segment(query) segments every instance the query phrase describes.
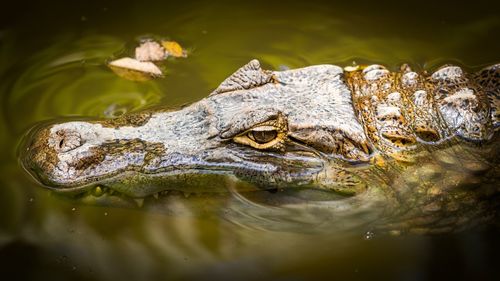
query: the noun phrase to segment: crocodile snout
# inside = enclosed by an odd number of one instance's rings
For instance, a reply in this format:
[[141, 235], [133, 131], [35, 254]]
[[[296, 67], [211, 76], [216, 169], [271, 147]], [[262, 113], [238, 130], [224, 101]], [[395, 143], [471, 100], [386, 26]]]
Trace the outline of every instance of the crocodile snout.
[[[51, 183], [46, 175], [50, 174], [50, 171], [54, 170], [58, 161], [55, 145], [49, 145], [49, 143], [56, 141], [50, 137], [50, 131], [48, 127], [41, 128], [37, 128], [33, 128], [29, 134], [24, 139], [21, 153], [24, 154], [21, 159], [24, 168], [40, 182], [46, 185]], [[68, 142], [61, 137], [59, 141], [59, 149], [66, 149], [67, 144]]]

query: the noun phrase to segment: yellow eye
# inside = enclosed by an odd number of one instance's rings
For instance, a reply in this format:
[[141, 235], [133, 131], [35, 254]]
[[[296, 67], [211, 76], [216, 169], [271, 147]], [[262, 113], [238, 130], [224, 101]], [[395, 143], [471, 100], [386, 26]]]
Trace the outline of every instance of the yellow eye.
[[278, 132], [275, 130], [269, 130], [265, 131], [251, 131], [247, 133], [247, 136], [251, 139], [260, 144], [264, 144], [269, 142], [273, 140], [278, 136]]
[[238, 143], [248, 145], [255, 148], [260, 149], [275, 149], [279, 148], [281, 143], [286, 137], [286, 131], [280, 131], [276, 128], [272, 126], [260, 126], [246, 132], [240, 135], [233, 138], [234, 141]]
[[288, 128], [287, 121], [284, 115], [278, 112], [276, 119], [269, 120], [265, 122], [258, 124], [252, 128], [245, 131], [233, 137], [233, 141], [237, 143], [250, 146], [257, 149], [266, 150], [280, 150], [284, 149], [284, 144], [287, 139], [287, 134]]

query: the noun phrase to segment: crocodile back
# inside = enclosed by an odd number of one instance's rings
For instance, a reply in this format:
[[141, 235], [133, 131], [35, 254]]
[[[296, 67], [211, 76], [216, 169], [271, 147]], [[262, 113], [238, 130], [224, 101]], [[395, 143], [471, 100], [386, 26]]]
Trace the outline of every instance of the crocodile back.
[[353, 97], [353, 103], [360, 121], [363, 125], [367, 136], [379, 151], [398, 160], [410, 161], [412, 152], [423, 145], [437, 145], [454, 140], [464, 140], [470, 142], [481, 143], [492, 139], [495, 131], [499, 124], [499, 65], [492, 66], [474, 74], [467, 73], [457, 66], [444, 66], [431, 74], [414, 72], [407, 66], [403, 66], [400, 71], [392, 72], [380, 65], [372, 65], [346, 72], [345, 79], [351, 90]]

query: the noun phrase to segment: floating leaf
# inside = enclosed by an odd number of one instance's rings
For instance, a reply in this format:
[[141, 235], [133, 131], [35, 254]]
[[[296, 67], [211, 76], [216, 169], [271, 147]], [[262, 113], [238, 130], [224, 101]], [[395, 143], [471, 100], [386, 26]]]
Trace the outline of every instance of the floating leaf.
[[162, 41], [162, 45], [165, 49], [166, 52], [168, 56], [179, 57], [187, 57], [187, 51], [182, 48], [179, 43], [178, 43], [174, 41]]
[[127, 57], [121, 58], [108, 63], [108, 66], [119, 76], [129, 80], [136, 81], [145, 81], [160, 77], [164, 74], [162, 72], [153, 62], [142, 62], [132, 58]]
[[144, 42], [139, 46], [135, 49], [135, 58], [140, 61], [161, 61], [165, 59], [166, 57], [166, 52], [164, 48], [157, 42], [149, 40]]

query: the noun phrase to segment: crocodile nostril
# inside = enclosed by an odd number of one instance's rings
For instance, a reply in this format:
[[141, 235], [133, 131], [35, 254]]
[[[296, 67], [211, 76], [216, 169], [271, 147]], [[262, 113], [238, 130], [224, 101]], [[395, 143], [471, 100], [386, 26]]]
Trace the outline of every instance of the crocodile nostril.
[[52, 147], [53, 147], [59, 152], [66, 152], [76, 148], [82, 145], [82, 141], [81, 137], [79, 133], [73, 130], [66, 129], [62, 129], [57, 131], [56, 132], [52, 137], [50, 142]]

